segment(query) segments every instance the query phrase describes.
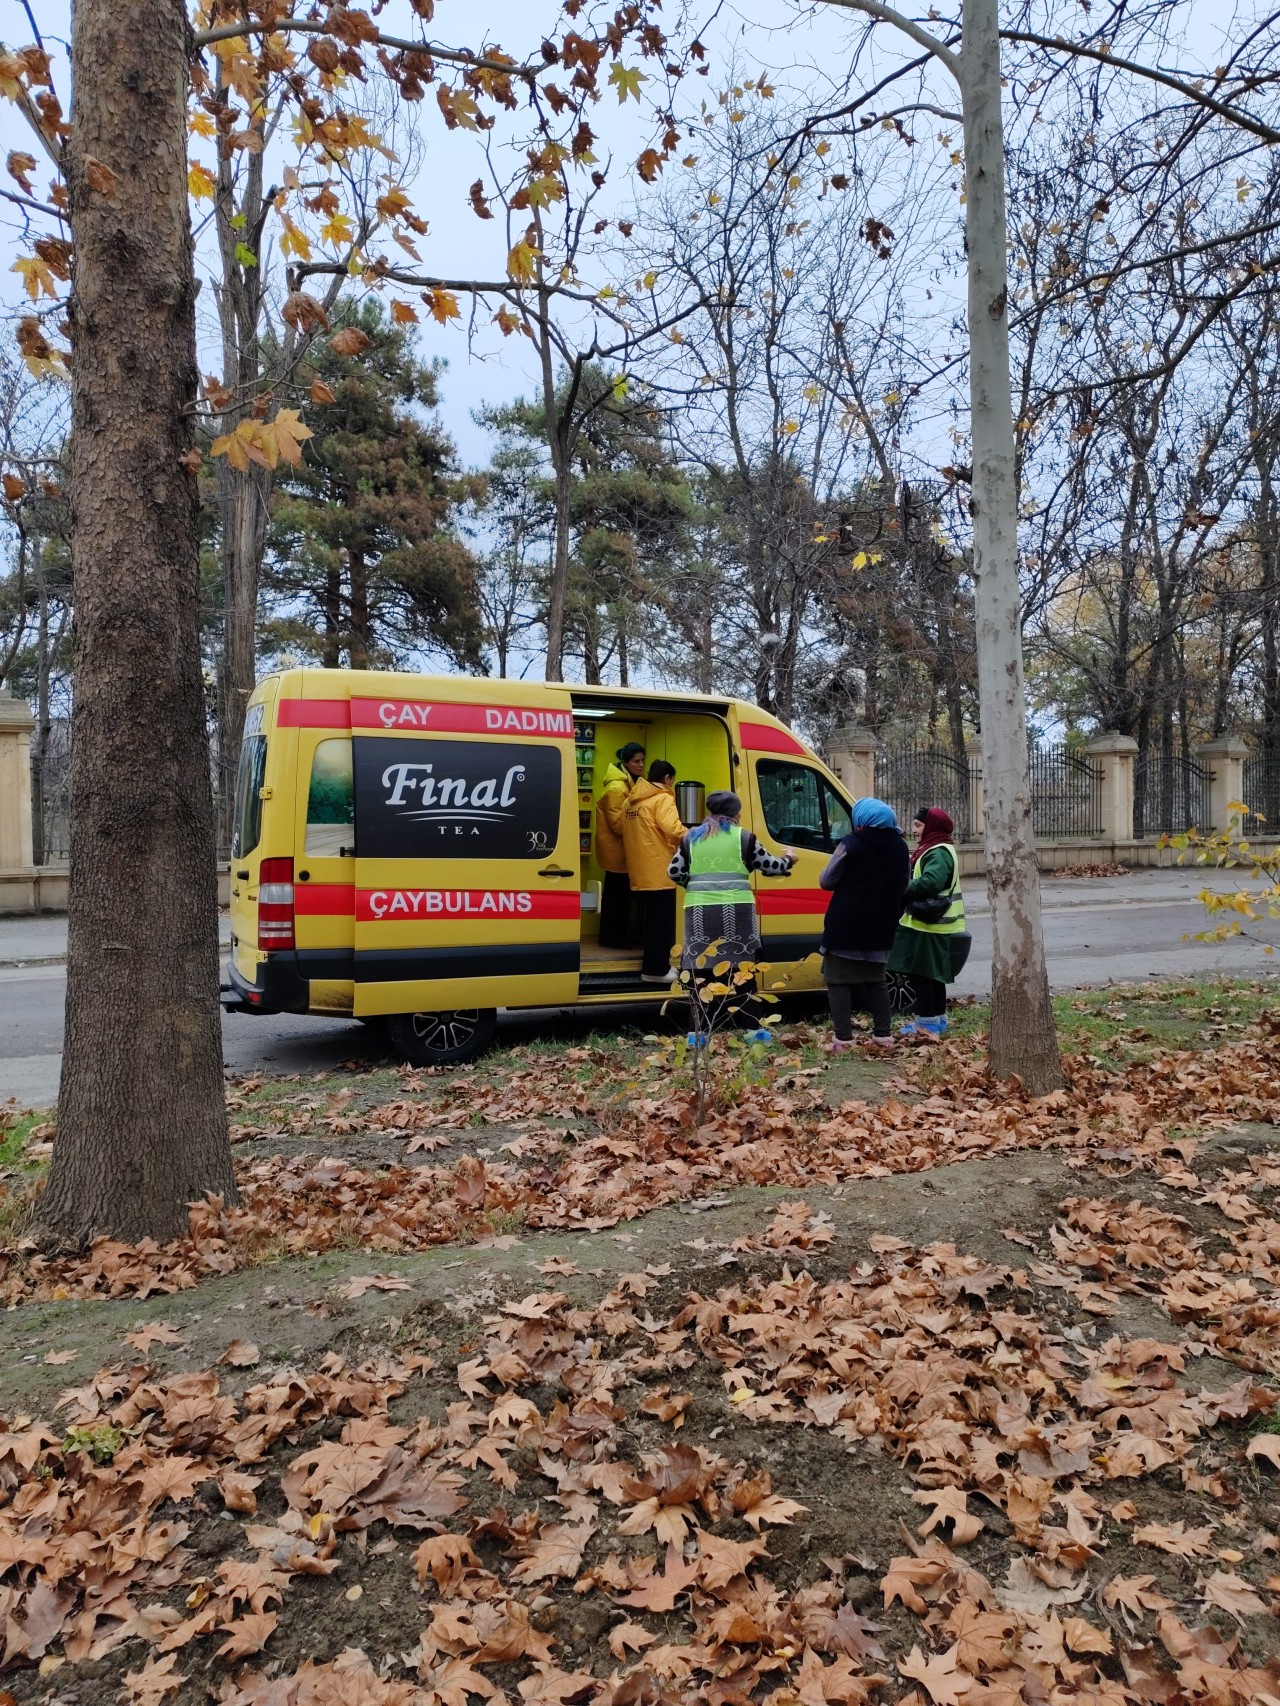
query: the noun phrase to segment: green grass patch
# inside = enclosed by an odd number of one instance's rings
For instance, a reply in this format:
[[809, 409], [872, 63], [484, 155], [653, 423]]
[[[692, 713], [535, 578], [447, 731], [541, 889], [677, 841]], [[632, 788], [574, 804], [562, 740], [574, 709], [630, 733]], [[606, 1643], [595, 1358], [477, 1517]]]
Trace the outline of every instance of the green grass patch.
[[33, 1156], [30, 1152], [34, 1140], [49, 1135], [52, 1128], [46, 1112], [0, 1112], [0, 1247], [11, 1246], [25, 1233], [34, 1208], [38, 1186], [47, 1164], [45, 1156]]

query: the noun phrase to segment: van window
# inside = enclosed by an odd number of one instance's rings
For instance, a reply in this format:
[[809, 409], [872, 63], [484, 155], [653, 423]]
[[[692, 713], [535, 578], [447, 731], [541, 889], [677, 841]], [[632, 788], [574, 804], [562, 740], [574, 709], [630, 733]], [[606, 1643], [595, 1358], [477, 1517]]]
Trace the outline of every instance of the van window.
[[337, 857], [354, 851], [354, 805], [352, 743], [349, 737], [322, 740], [315, 749], [309, 786], [304, 850], [310, 855]]
[[766, 829], [773, 839], [786, 845], [817, 851], [830, 851], [850, 832], [851, 824], [848, 806], [818, 772], [810, 767], [782, 760], [760, 759], [757, 763], [757, 778]]
[[267, 736], [254, 733], [243, 740], [237, 774], [235, 819], [231, 850], [232, 859], [245, 857], [257, 847], [261, 835], [262, 813], [261, 790], [264, 784], [267, 747]]

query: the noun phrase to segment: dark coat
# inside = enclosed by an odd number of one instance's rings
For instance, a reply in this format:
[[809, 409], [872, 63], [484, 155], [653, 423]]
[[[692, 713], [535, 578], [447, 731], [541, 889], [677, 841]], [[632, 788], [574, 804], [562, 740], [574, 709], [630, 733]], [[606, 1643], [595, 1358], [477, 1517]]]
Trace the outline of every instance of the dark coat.
[[844, 857], [837, 864], [834, 858], [823, 878], [835, 880], [822, 938], [823, 951], [852, 955], [868, 952], [887, 952], [893, 944], [910, 870], [909, 852], [902, 834], [894, 828], [856, 829], [839, 844]]

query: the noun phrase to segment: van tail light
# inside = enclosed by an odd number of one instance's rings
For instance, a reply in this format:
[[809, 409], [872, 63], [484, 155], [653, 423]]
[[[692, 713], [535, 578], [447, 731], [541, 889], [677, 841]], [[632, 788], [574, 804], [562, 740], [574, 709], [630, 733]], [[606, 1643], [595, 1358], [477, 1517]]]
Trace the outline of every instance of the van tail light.
[[293, 862], [291, 858], [266, 858], [261, 861], [258, 901], [258, 949], [263, 950], [291, 950], [295, 947]]

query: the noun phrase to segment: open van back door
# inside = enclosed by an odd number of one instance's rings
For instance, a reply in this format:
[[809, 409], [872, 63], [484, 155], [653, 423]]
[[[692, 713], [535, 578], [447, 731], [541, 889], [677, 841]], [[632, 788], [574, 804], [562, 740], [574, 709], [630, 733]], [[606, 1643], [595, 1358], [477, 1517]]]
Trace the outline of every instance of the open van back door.
[[567, 689], [514, 690], [507, 701], [499, 684], [459, 682], [459, 698], [353, 698], [351, 702], [356, 855], [355, 1016], [570, 1003], [577, 999], [580, 950], [579, 851], [573, 713]]

